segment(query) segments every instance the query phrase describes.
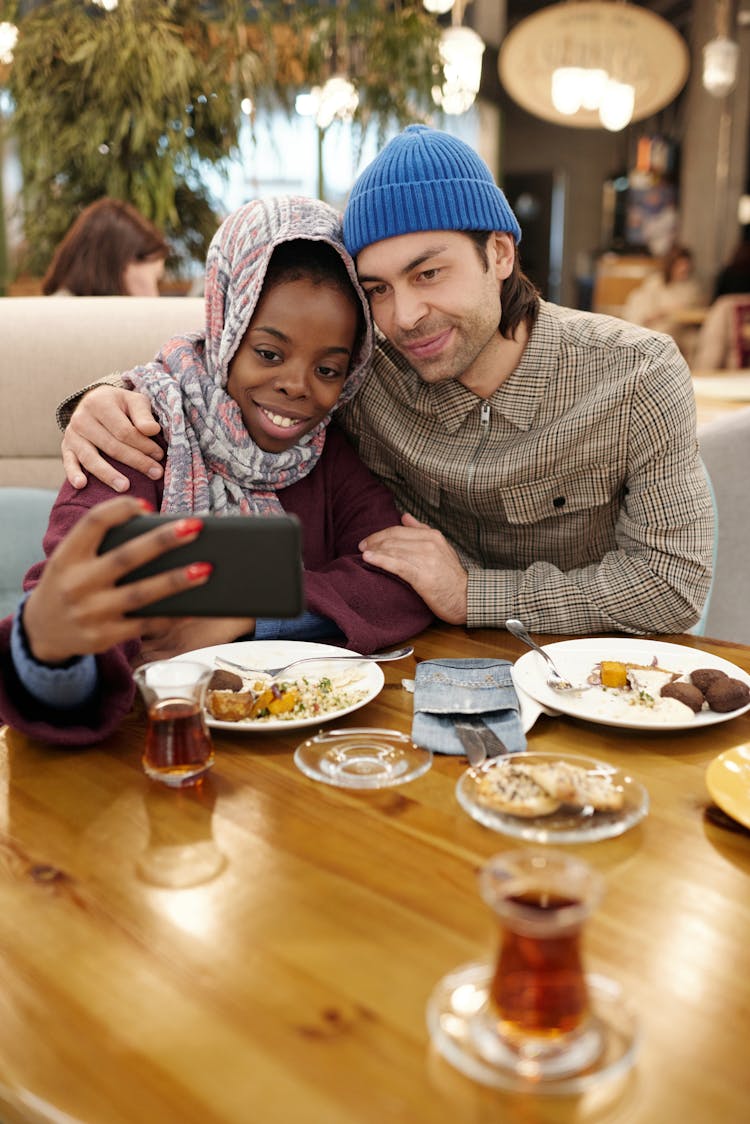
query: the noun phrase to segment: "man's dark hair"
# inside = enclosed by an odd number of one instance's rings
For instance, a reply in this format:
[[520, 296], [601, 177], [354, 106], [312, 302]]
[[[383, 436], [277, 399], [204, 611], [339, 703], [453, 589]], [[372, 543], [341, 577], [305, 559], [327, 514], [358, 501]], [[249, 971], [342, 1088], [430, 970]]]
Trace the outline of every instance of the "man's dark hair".
[[[529, 330], [534, 326], [539, 310], [540, 293], [531, 281], [521, 270], [517, 246], [511, 273], [503, 282], [501, 288], [501, 301], [502, 307], [499, 328], [500, 333], [504, 338], [511, 339], [520, 323], [524, 322]], [[493, 231], [464, 231], [474, 244], [486, 272], [489, 268], [489, 260], [486, 247]]]

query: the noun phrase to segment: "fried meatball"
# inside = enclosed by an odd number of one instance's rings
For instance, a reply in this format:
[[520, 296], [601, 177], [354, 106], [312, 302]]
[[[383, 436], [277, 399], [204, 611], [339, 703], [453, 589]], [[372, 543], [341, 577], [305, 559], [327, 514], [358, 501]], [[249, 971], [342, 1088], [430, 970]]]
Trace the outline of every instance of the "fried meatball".
[[728, 678], [725, 672], [717, 669], [708, 668], [697, 669], [691, 673], [690, 677], [691, 683], [695, 685], [704, 695], [710, 683], [717, 679], [724, 678]]
[[706, 691], [706, 699], [712, 710], [719, 712], [728, 712], [739, 708], [750, 702], [750, 688], [743, 682], [737, 679], [725, 676], [710, 683]]
[[244, 685], [241, 676], [223, 669], [217, 669], [213, 673], [208, 686], [208, 690], [217, 690], [240, 691]]
[[682, 681], [674, 681], [664, 685], [661, 690], [661, 696], [674, 698], [691, 708], [696, 714], [700, 711], [704, 702], [704, 697], [702, 692], [696, 685]]

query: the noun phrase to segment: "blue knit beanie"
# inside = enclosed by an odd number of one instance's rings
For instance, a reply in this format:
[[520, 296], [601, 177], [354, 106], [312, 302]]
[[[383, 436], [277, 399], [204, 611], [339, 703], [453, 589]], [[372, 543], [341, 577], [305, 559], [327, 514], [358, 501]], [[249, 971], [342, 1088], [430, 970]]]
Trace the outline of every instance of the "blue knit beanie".
[[488, 167], [470, 146], [449, 134], [421, 125], [411, 125], [388, 143], [354, 182], [344, 214], [344, 243], [353, 258], [365, 247], [380, 240], [417, 231], [444, 230], [473, 230], [509, 232], [520, 242], [521, 230], [504, 194], [497, 186]]

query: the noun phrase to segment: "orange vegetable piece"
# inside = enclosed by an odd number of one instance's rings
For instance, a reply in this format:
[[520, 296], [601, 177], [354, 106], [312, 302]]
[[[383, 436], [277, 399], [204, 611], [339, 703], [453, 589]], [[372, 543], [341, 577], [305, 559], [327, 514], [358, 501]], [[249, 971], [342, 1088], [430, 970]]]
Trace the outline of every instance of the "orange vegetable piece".
[[620, 688], [627, 686], [627, 664], [617, 661], [601, 661], [600, 675], [602, 687]]
[[268, 709], [270, 713], [275, 714], [286, 713], [292, 710], [299, 700], [299, 693], [295, 688], [290, 688], [279, 698], [275, 698], [272, 702], [268, 704]]

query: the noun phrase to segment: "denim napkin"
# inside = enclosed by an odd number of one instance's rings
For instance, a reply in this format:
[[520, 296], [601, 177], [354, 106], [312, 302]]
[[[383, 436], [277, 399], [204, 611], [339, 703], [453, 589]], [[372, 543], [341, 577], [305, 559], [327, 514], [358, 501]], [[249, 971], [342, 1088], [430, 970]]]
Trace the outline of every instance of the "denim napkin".
[[518, 700], [511, 676], [511, 664], [508, 660], [490, 659], [445, 659], [424, 660], [417, 666], [414, 691], [414, 713], [411, 735], [414, 742], [437, 753], [463, 755], [465, 751], [454, 730], [455, 722], [470, 717], [480, 718], [505, 744], [510, 753], [526, 749], [526, 738], [521, 725]]

